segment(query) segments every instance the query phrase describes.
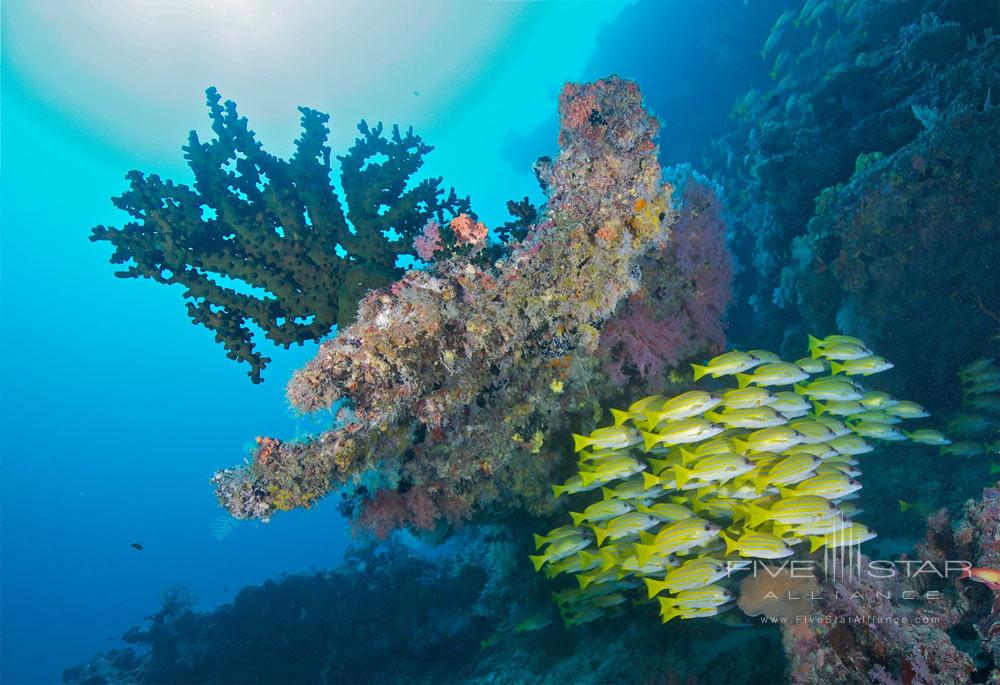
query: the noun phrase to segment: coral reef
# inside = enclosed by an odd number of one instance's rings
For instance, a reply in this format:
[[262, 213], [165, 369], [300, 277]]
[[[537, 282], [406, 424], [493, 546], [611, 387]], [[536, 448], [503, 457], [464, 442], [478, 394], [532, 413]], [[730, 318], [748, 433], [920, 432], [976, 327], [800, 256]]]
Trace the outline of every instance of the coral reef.
[[[737, 128], [718, 142], [716, 155], [702, 164], [725, 189], [738, 269], [730, 335], [738, 342], [770, 332], [764, 343], [776, 347], [807, 331], [836, 327], [867, 338], [895, 360], [908, 377], [921, 379], [916, 395], [926, 402], [948, 385], [960, 362], [985, 351], [996, 332], [1000, 293], [995, 270], [1000, 242], [1000, 187], [992, 152], [1000, 141], [1000, 115], [995, 105], [1000, 50], [995, 4], [978, 0], [910, 2], [880, 0], [810, 3], [801, 15], [772, 31], [770, 58], [780, 63], [773, 86], [750, 91], [736, 102]], [[948, 335], [927, 334], [926, 321]]]
[[256, 351], [251, 323], [262, 330], [266, 338], [284, 347], [322, 338], [335, 326], [353, 321], [357, 302], [369, 289], [389, 284], [402, 274], [396, 258], [410, 253], [413, 240], [428, 221], [444, 222], [464, 215], [469, 220], [469, 201], [442, 189], [440, 178], [415, 180], [425, 155], [434, 149], [409, 129], [404, 132], [395, 126], [387, 136], [381, 125], [358, 124], [360, 135], [339, 162], [344, 205], [331, 184], [331, 165], [326, 114], [302, 107], [302, 133], [293, 156], [287, 162], [265, 152], [232, 101], [223, 102], [214, 87], [206, 92], [214, 139], [204, 144], [193, 130], [184, 151], [195, 180], [193, 188], [136, 171], [129, 172], [130, 189], [112, 201], [134, 219], [122, 228], [94, 227], [90, 240], [111, 242], [115, 249], [110, 263], [126, 265], [114, 275], [123, 278], [149, 278], [166, 285], [182, 284], [191, 321], [213, 330], [230, 359], [250, 364], [249, 376], [256, 384], [270, 359]]
[[[297, 373], [287, 388], [290, 401], [300, 411], [317, 411], [346, 400], [352, 410], [351, 419], [312, 439], [290, 443], [269, 439], [249, 466], [219, 471], [214, 479], [220, 500], [236, 517], [269, 518], [276, 511], [308, 505], [335, 488], [346, 486], [343, 510], [367, 527], [383, 534], [402, 522], [424, 530], [435, 520], [459, 520], [474, 511], [549, 513], [556, 504], [545, 488], [553, 472], [565, 463], [564, 441], [570, 429], [593, 422], [600, 413], [598, 400], [608, 385], [596, 354], [603, 326], [618, 313], [620, 303], [644, 286], [656, 290], [657, 264], [644, 271], [644, 257], [665, 244], [678, 214], [670, 207], [671, 185], [662, 183], [653, 140], [659, 123], [644, 110], [636, 84], [614, 76], [588, 85], [567, 84], [559, 100], [563, 123], [558, 157], [535, 165], [549, 198], [541, 213], [525, 202], [508, 204], [515, 219], [497, 232], [522, 239], [490, 267], [470, 260], [485, 228], [458, 216], [448, 229], [466, 243], [467, 254], [437, 255], [436, 244], [445, 225], [426, 225], [416, 247], [434, 260], [429, 269], [409, 272], [389, 288], [371, 292], [359, 305], [357, 321], [323, 344], [315, 359]], [[671, 252], [672, 287], [685, 293], [668, 306], [683, 312], [708, 345], [717, 345], [728, 270], [711, 194], [690, 185], [691, 220], [682, 228], [691, 245]], [[664, 302], [675, 295], [666, 286], [655, 296]], [[694, 353], [700, 345], [686, 342], [679, 347]], [[718, 255], [715, 276], [706, 260]]]

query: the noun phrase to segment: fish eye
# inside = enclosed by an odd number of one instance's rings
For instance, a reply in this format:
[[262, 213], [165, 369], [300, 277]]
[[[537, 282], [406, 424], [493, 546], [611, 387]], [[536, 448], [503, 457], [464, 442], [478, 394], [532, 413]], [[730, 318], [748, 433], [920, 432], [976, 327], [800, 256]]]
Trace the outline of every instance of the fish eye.
[[704, 530], [706, 531], [710, 531], [712, 528], [712, 524], [708, 523], [707, 522], [704, 526]]
[[720, 565], [716, 565], [714, 568], [714, 569], [716, 573], [720, 573], [723, 571], [723, 567]]

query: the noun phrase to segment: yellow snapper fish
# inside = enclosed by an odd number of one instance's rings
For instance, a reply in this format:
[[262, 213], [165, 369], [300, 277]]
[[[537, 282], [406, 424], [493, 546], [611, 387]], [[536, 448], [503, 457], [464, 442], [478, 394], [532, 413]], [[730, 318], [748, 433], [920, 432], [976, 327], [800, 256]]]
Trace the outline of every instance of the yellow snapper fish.
[[725, 588], [717, 585], [710, 585], [700, 588], [683, 590], [670, 597], [659, 597], [658, 601], [662, 611], [679, 607], [694, 609], [716, 607], [734, 600], [733, 594]]
[[594, 584], [590, 584], [586, 589], [572, 588], [552, 593], [553, 597], [558, 604], [563, 605], [570, 605], [588, 601], [596, 597], [613, 592], [629, 589], [633, 587], [633, 583], [626, 581], [615, 581], [606, 583]]
[[663, 492], [662, 486], [655, 488], [647, 488], [643, 478], [649, 474], [644, 471], [640, 476], [631, 478], [618, 484], [614, 488], [606, 487], [601, 487], [602, 493], [604, 499], [611, 499], [615, 498], [629, 501], [657, 496]]
[[541, 615], [537, 615], [528, 618], [515, 625], [514, 632], [517, 633], [536, 631], [540, 630], [552, 624], [553, 622], [551, 618]]
[[784, 558], [794, 554], [794, 550], [782, 539], [772, 534], [760, 532], [747, 532], [735, 540], [724, 534], [720, 535], [725, 543], [727, 556], [736, 553], [740, 556], [747, 558], [774, 559]]
[[703, 557], [687, 561], [666, 573], [662, 581], [651, 578], [643, 578], [647, 588], [648, 600], [663, 592], [669, 592], [674, 593], [708, 586], [728, 576], [730, 572], [726, 564], [713, 558]]
[[585, 485], [579, 473], [577, 473], [568, 478], [566, 482], [560, 485], [556, 484], [552, 485], [552, 490], [555, 496], [559, 497], [564, 494], [574, 494], [588, 491], [596, 489], [600, 487], [600, 483], [593, 483]]
[[577, 456], [580, 462], [599, 462], [608, 458], [626, 455], [629, 453], [629, 448], [623, 448], [619, 449], [601, 449], [593, 451], [585, 450], [578, 452]]
[[592, 541], [589, 537], [582, 535], [573, 535], [560, 538], [552, 541], [541, 555], [528, 555], [534, 566], [536, 571], [541, 570], [542, 566], [548, 563], [556, 562], [575, 554], [589, 546]]
[[980, 410], [990, 412], [1000, 412], [1000, 396], [994, 395], [980, 395], [967, 400], [965, 404]]
[[748, 353], [749, 354], [758, 360], [763, 363], [776, 363], [782, 361], [780, 357], [773, 352], [766, 350], [749, 350]]
[[620, 456], [600, 461], [593, 465], [593, 470], [580, 470], [579, 475], [583, 484], [587, 486], [597, 483], [602, 485], [614, 480], [625, 479], [645, 469], [646, 465], [634, 457], [626, 456]]
[[792, 385], [808, 378], [810, 375], [794, 364], [787, 362], [772, 362], [756, 367], [752, 374], [737, 374], [736, 377], [740, 388], [744, 388], [750, 385], [769, 387], [773, 386]]
[[782, 451], [781, 454], [786, 456], [803, 455], [810, 455], [823, 460], [831, 458], [841, 454], [827, 443], [811, 444], [800, 443]]
[[719, 535], [721, 529], [715, 524], [697, 517], [692, 517], [667, 525], [654, 535], [639, 535], [644, 541], [633, 546], [640, 564], [644, 564], [655, 554], [672, 554], [684, 552], [698, 546]]
[[711, 607], [693, 608], [680, 606], [661, 611], [661, 620], [664, 624], [676, 618], [685, 619], [703, 618], [712, 617], [717, 615], [733, 606], [732, 604], [719, 605], [721, 606]]
[[694, 513], [690, 509], [683, 505], [666, 502], [660, 502], [647, 506], [640, 504], [636, 505], [636, 510], [642, 513], [647, 514], [665, 522], [674, 522], [693, 517]]
[[861, 375], [865, 376], [883, 372], [892, 368], [894, 368], [894, 364], [883, 358], [876, 355], [872, 355], [859, 359], [849, 360], [841, 362], [831, 362], [831, 370], [833, 374], [838, 374], [842, 373], [850, 376]]
[[891, 415], [885, 410], [867, 410], [849, 417], [845, 417], [845, 421], [850, 423], [859, 422], [869, 422], [886, 423], [893, 425], [903, 422], [900, 417]]
[[649, 432], [643, 431], [641, 435], [646, 452], [658, 444], [677, 445], [701, 441], [715, 436], [723, 432], [723, 427], [705, 419], [699, 418], [691, 418], [667, 424], [656, 432]]
[[610, 520], [603, 526], [591, 525], [599, 547], [607, 540], [616, 540], [634, 535], [660, 523], [658, 518], [639, 512], [630, 512]]
[[836, 504], [822, 497], [814, 495], [808, 495], [779, 500], [765, 508], [752, 503], [748, 504], [749, 526], [756, 528], [768, 521], [784, 524], [805, 524], [814, 522], [837, 515], [840, 511]]
[[955, 456], [976, 456], [984, 454], [986, 451], [982, 443], [975, 441], [963, 441], [940, 447], [940, 453], [945, 454], [949, 454]]
[[802, 369], [805, 373], [812, 375], [816, 375], [824, 373], [827, 371], [827, 364], [821, 359], [810, 357], [805, 357], [796, 361], [795, 365]]
[[850, 416], [862, 413], [868, 410], [860, 401], [842, 401], [833, 400], [823, 403], [818, 401], [814, 403], [817, 416], [821, 416], [826, 413], [836, 416]]
[[563, 616], [564, 626], [568, 628], [576, 625], [580, 625], [594, 621], [604, 616], [605, 612], [602, 608], [588, 604], [582, 604], [576, 611], [567, 614]]
[[691, 364], [695, 382], [706, 375], [716, 378], [726, 375], [736, 374], [750, 369], [760, 364], [761, 360], [750, 354], [738, 351], [730, 351], [714, 358], [704, 365]]
[[801, 396], [792, 391], [782, 391], [775, 394], [775, 401], [769, 406], [787, 418], [791, 419], [805, 416], [813, 408], [808, 399]]
[[[832, 428], [824, 422], [814, 419], [799, 419], [788, 423], [788, 427], [798, 432], [803, 436], [801, 440], [800, 444], [820, 444], [837, 437], [837, 430]], [[849, 431], [845, 428], [843, 435]]]
[[855, 434], [865, 438], [870, 438], [888, 441], [900, 441], [906, 439], [905, 435], [889, 423], [870, 421], [860, 421], [851, 425], [851, 429]]
[[805, 495], [815, 495], [828, 499], [840, 499], [860, 490], [862, 486], [860, 482], [838, 473], [817, 475], [800, 482], [791, 487], [778, 489], [783, 498], [799, 497]]
[[734, 438], [733, 442], [738, 452], [745, 453], [749, 451], [760, 452], [778, 452], [803, 442], [805, 436], [791, 427], [785, 426], [778, 426], [770, 428], [760, 429], [750, 433], [741, 440]]
[[634, 508], [628, 501], [616, 499], [607, 499], [596, 502], [585, 508], [583, 512], [569, 512], [575, 526], [579, 526], [585, 522], [600, 522], [620, 516], [633, 510]]
[[677, 487], [683, 489], [692, 479], [700, 483], [695, 487], [700, 487], [706, 482], [724, 482], [753, 470], [755, 466], [753, 462], [741, 455], [730, 454], [709, 455], [700, 459], [689, 469], [677, 464], [673, 465], [673, 470]]
[[816, 471], [816, 475], [827, 474], [842, 474], [852, 478], [856, 478], [862, 475], [862, 471], [852, 465], [840, 462], [832, 461], [821, 464]]
[[542, 570], [550, 580], [563, 573], [579, 573], [595, 568], [600, 565], [601, 559], [596, 555], [587, 553], [584, 549], [581, 551], [564, 559], [545, 565]]
[[709, 392], [697, 390], [692, 390], [681, 394], [673, 398], [658, 408], [644, 411], [647, 422], [647, 427], [655, 427], [667, 420], [677, 422], [697, 416], [717, 406], [721, 401], [721, 397]]
[[748, 409], [752, 409], [767, 406], [774, 402], [776, 397], [765, 388], [757, 386], [749, 386], [742, 389], [735, 389], [727, 391], [722, 395], [721, 405], [729, 410]]
[[970, 380], [963, 389], [964, 396], [973, 396], [996, 392], [1000, 389], [1000, 369], [996, 369], [987, 374], [976, 377]]
[[575, 451], [579, 452], [587, 447], [594, 447], [606, 449], [624, 448], [641, 443], [641, 435], [635, 428], [623, 426], [610, 426], [596, 429], [587, 436], [573, 434]]
[[771, 407], [764, 406], [759, 408], [733, 409], [723, 412], [711, 411], [705, 413], [705, 418], [719, 424], [733, 428], [747, 428], [752, 429], [765, 428], [785, 424], [788, 420]]
[[973, 375], [986, 370], [993, 366], [996, 360], [992, 358], [983, 357], [975, 360], [960, 368], [959, 373], [960, 375], [965, 376]]
[[996, 421], [982, 415], [965, 413], [960, 413], [952, 416], [948, 422], [948, 428], [949, 432], [963, 436], [973, 436], [986, 431], [991, 430], [996, 426]]
[[810, 553], [814, 552], [823, 547], [832, 548], [847, 547], [861, 544], [878, 536], [864, 524], [853, 522], [850, 526], [822, 536], [809, 536], [810, 548]]
[[575, 577], [581, 590], [585, 590], [592, 585], [599, 585], [619, 581], [621, 573], [616, 569], [606, 570], [598, 569], [587, 572], [577, 573]]
[[902, 431], [906, 438], [913, 442], [922, 444], [939, 446], [953, 443], [949, 438], [939, 431], [931, 429], [919, 429], [911, 432]]
[[652, 395], [641, 399], [631, 404], [626, 411], [615, 409], [611, 409], [610, 411], [614, 419], [614, 425], [620, 425], [629, 420], [644, 420], [643, 412], [652, 407], [657, 407], [668, 401], [668, 397], [661, 395]]
[[793, 538], [800, 540], [805, 537], [812, 536], [823, 536], [846, 528], [854, 524], [849, 518], [840, 515], [802, 524], [774, 524], [771, 529], [774, 534], [784, 539]]
[[887, 393], [880, 391], [866, 391], [858, 401], [866, 410], [881, 410], [895, 405], [900, 402]]
[[889, 407], [885, 407], [883, 411], [891, 416], [895, 416], [900, 418], [907, 419], [923, 418], [930, 415], [925, 408], [915, 402], [909, 401], [900, 401]]
[[843, 401], [860, 400], [864, 395], [863, 390], [848, 378], [828, 377], [822, 377], [805, 384], [797, 384], [793, 387], [795, 392], [812, 400], [838, 400]]
[[821, 462], [821, 458], [808, 454], [799, 454], [786, 456], [775, 462], [751, 479], [757, 490], [762, 491], [770, 485], [790, 485], [806, 479], [816, 470]]
[[822, 349], [837, 344], [852, 344], [861, 347], [868, 348], [865, 342], [855, 337], [839, 334], [834, 334], [821, 339], [811, 335], [807, 336], [808, 343], [810, 350], [815, 349]]
[[820, 343], [813, 338], [810, 341], [810, 353], [813, 359], [824, 359], [832, 362], [837, 361], [852, 361], [859, 360], [873, 355], [871, 351], [866, 345], [850, 342], [835, 342], [827, 344]]
[[865, 441], [862, 437], [855, 435], [845, 435], [834, 439], [825, 443], [843, 455], [858, 455], [868, 453], [874, 450], [874, 447]]
[[559, 539], [576, 535], [583, 535], [585, 531], [581, 528], [566, 525], [556, 528], [550, 531], [544, 536], [536, 534], [534, 536], [536, 550], [547, 544]]

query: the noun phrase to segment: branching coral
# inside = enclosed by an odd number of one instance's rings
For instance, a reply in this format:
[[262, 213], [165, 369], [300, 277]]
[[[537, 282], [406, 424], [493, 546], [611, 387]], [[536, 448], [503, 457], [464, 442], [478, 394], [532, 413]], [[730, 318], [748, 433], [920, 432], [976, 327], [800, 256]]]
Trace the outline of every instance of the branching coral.
[[[315, 359], [295, 375], [287, 391], [292, 404], [301, 411], [315, 411], [348, 399], [356, 420], [309, 441], [282, 443], [248, 467], [220, 471], [214, 478], [221, 501], [235, 516], [266, 518], [286, 504], [308, 504], [373, 467], [389, 470], [399, 493], [411, 487], [441, 484], [443, 500], [463, 499], [472, 509], [525, 507], [538, 513], [553, 507], [544, 487], [564, 452], [548, 446], [553, 437], [564, 436], [570, 424], [593, 421], [595, 402], [587, 382], [601, 376], [595, 358], [600, 328], [622, 301], [639, 287], [639, 259], [666, 240], [675, 216], [670, 207], [671, 186], [661, 184], [654, 139], [659, 123], [643, 109], [637, 85], [614, 77], [591, 84], [566, 86], [560, 100], [562, 115], [561, 152], [556, 160], [539, 168], [549, 196], [543, 220], [532, 226], [508, 257], [492, 268], [481, 267], [462, 254], [435, 260], [431, 270], [409, 272], [389, 289], [373, 292], [360, 303], [357, 322], [323, 345]], [[379, 518], [366, 510], [383, 502], [361, 485], [347, 501], [364, 522]], [[528, 203], [514, 203], [515, 216], [532, 217]], [[466, 235], [479, 240], [483, 230], [474, 226]]]
[[387, 285], [403, 273], [396, 265], [398, 255], [410, 252], [413, 239], [429, 220], [443, 221], [469, 211], [469, 200], [459, 198], [452, 189], [445, 193], [438, 178], [413, 181], [431, 147], [410, 129], [404, 132], [395, 126], [387, 137], [381, 124], [370, 128], [363, 120], [358, 127], [361, 135], [339, 161], [346, 211], [330, 182], [331, 152], [326, 143], [328, 115], [302, 107], [302, 131], [294, 154], [287, 162], [265, 152], [232, 101], [223, 102], [214, 87], [206, 93], [214, 139], [204, 144], [193, 130], [184, 153], [195, 179], [193, 188], [132, 170], [128, 175], [131, 188], [113, 202], [134, 219], [123, 228], [95, 227], [90, 240], [111, 242], [115, 249], [110, 262], [126, 266], [115, 275], [122, 278], [148, 278], [167, 285], [182, 284], [191, 321], [212, 329], [230, 359], [250, 364], [250, 378], [257, 383], [269, 359], [256, 350], [250, 323], [263, 330], [266, 338], [283, 347], [323, 337], [335, 326], [352, 322], [358, 300], [371, 288]]

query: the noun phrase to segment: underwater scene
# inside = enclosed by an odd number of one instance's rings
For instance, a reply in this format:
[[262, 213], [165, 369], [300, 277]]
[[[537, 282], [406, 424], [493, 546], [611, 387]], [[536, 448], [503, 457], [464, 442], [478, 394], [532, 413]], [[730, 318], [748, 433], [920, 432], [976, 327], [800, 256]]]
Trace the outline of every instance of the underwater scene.
[[136, 684], [941, 685], [1000, 682], [1000, 3], [996, 0], [671, 0], [512, 2], [313, 0], [8, 0], [2, 4], [2, 299], [0, 514], [0, 684]]

